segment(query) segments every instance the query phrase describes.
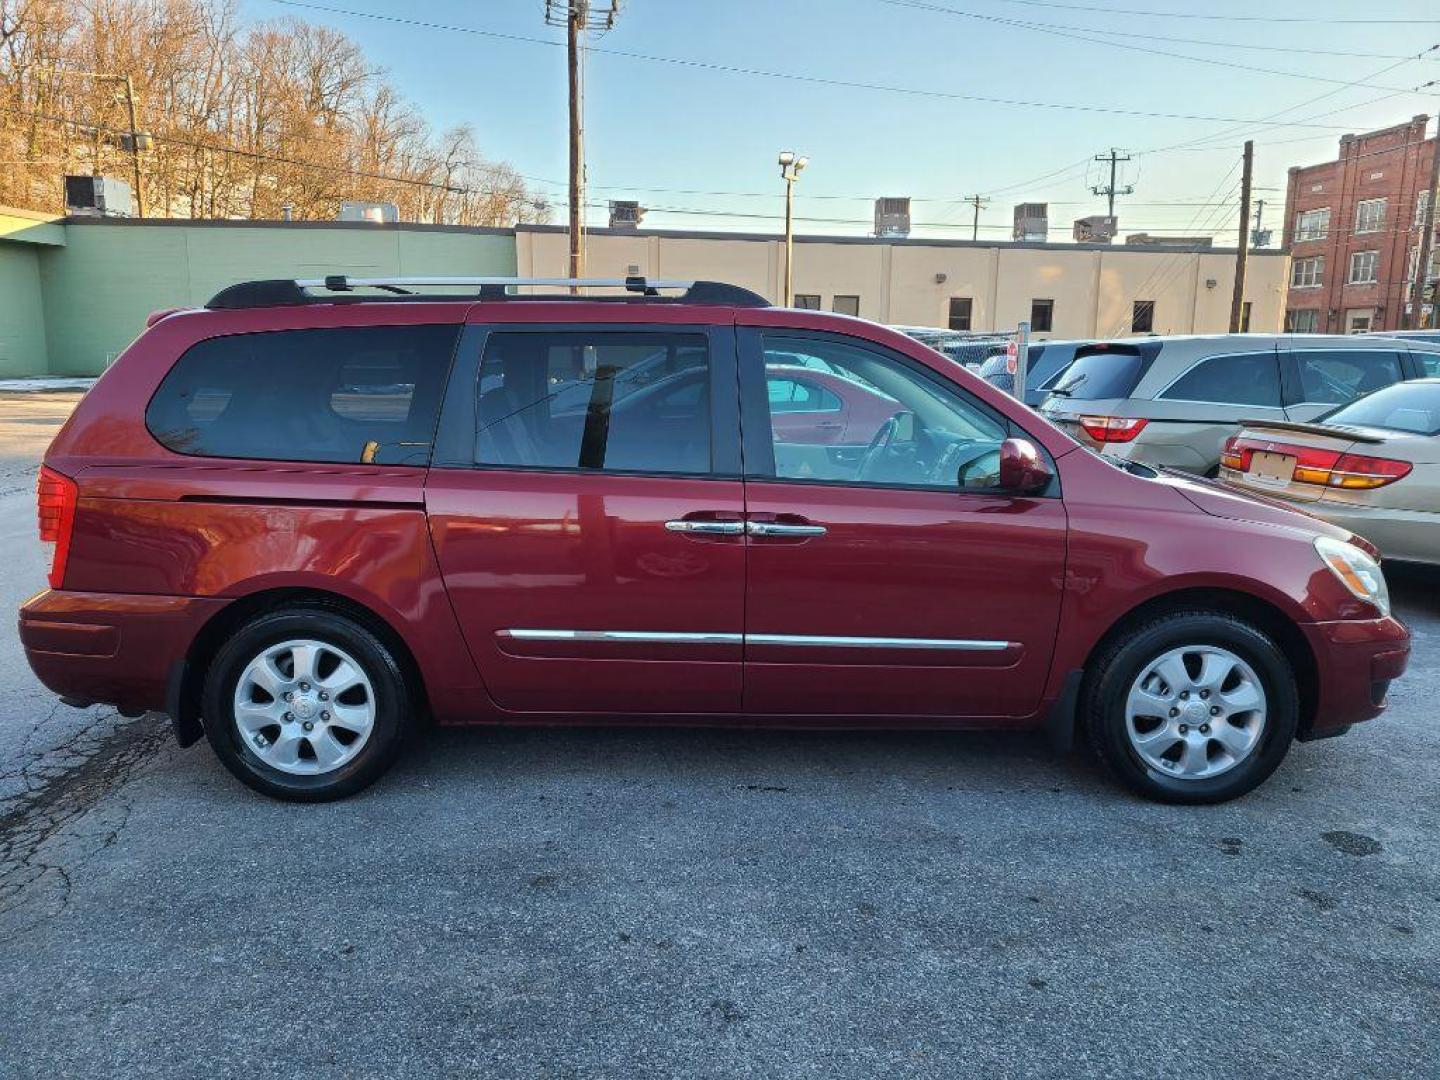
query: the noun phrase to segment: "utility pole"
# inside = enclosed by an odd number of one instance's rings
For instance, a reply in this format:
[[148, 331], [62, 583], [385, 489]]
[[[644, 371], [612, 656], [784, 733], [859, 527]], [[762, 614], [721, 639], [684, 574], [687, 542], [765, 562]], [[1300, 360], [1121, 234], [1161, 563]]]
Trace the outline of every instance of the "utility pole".
[[[1436, 224], [1440, 221], [1440, 215], [1437, 211], [1437, 202], [1440, 198], [1440, 121], [1437, 121], [1437, 132], [1428, 189], [1429, 196], [1425, 215], [1421, 223], [1422, 231], [1414, 280], [1411, 291], [1411, 311], [1405, 322], [1406, 328], [1424, 328], [1423, 307]], [[1437, 295], [1431, 300], [1435, 310], [1440, 311], [1440, 283], [1437, 283]]]
[[1251, 248], [1259, 249], [1268, 245], [1271, 235], [1269, 231], [1263, 229], [1263, 211], [1266, 203], [1264, 199], [1257, 199], [1254, 217], [1254, 227], [1251, 234]]
[[1127, 185], [1123, 188], [1117, 188], [1117, 176], [1118, 164], [1131, 161], [1132, 157], [1112, 147], [1108, 153], [1095, 156], [1094, 161], [1109, 164], [1109, 185], [1091, 187], [1092, 194], [1107, 196], [1107, 216], [1115, 218], [1115, 199], [1117, 195], [1128, 195], [1134, 192], [1134, 185]]
[[1249, 238], [1253, 160], [1253, 140], [1248, 140], [1244, 143], [1241, 188], [1241, 208], [1237, 252], [1229, 327], [1229, 333], [1238, 333], [1241, 327]]
[[990, 200], [976, 194], [964, 200], [974, 207], [974, 213], [972, 227], [972, 241], [978, 240], [978, 222], [980, 210], [984, 207], [988, 205]]
[[144, 218], [144, 205], [143, 184], [140, 159], [141, 137], [138, 127], [133, 83], [131, 78], [127, 73], [123, 78], [127, 104], [129, 127], [129, 139], [133, 173], [136, 217]]
[[545, 0], [545, 17], [547, 24], [554, 26], [564, 25], [567, 33], [567, 62], [569, 109], [568, 151], [569, 155], [569, 236], [568, 278], [583, 277], [584, 184], [583, 123], [584, 92], [583, 83], [584, 35], [595, 26], [601, 34], [612, 29], [619, 14], [620, 0], [612, 0], [605, 9], [592, 12], [592, 0]]

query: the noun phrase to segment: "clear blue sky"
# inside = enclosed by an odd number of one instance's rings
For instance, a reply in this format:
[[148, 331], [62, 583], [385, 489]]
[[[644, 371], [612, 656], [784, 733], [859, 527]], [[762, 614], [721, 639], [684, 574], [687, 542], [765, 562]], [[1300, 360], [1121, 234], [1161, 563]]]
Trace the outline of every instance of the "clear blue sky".
[[[588, 61], [587, 150], [590, 201], [630, 197], [652, 207], [646, 226], [773, 231], [783, 206], [775, 154], [790, 147], [812, 159], [797, 189], [799, 232], [864, 234], [875, 195], [912, 195], [917, 235], [969, 237], [970, 208], [960, 200], [976, 191], [993, 199], [981, 216], [981, 238], [1007, 235], [1013, 202], [1049, 201], [1053, 229], [1067, 235], [1070, 219], [1105, 209], [1087, 188], [1101, 179], [1090, 157], [1115, 145], [1136, 155], [1121, 176], [1137, 193], [1118, 201], [1122, 231], [1234, 232], [1240, 144], [1247, 135], [1256, 140], [1256, 181], [1277, 231], [1287, 166], [1333, 158], [1338, 136], [1440, 111], [1440, 86], [1411, 89], [1440, 77], [1440, 50], [1403, 62], [1440, 41], [1440, 9], [1433, 0], [1291, 0], [624, 0], [616, 29], [594, 40]], [[291, 16], [334, 26], [357, 39], [436, 129], [469, 122], [487, 156], [509, 162], [550, 196], [563, 219], [566, 166], [565, 56], [562, 31], [545, 26], [542, 0], [440, 0], [404, 5], [373, 0], [319, 0], [301, 5], [244, 0], [243, 14], [255, 20]], [[1091, 107], [1111, 113], [969, 100], [937, 94]], [[1235, 125], [1281, 113], [1276, 120], [1317, 126]], [[446, 25], [445, 30], [366, 17], [360, 13]], [[906, 93], [833, 83], [862, 83], [930, 93]], [[782, 72], [828, 82], [773, 78], [756, 72]], [[1126, 110], [1218, 119], [1126, 115]], [[602, 226], [606, 212], [594, 207], [587, 220]]]

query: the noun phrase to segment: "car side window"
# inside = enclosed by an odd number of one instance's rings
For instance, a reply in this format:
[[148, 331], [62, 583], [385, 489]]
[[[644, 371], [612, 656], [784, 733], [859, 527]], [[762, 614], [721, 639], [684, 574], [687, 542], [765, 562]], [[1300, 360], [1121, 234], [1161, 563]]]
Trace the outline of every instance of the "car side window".
[[1417, 361], [1425, 376], [1430, 377], [1440, 375], [1440, 354], [1411, 350], [1411, 354]]
[[843, 407], [839, 397], [815, 383], [800, 379], [769, 377], [767, 381], [768, 397], [772, 413], [783, 412], [839, 412]]
[[161, 444], [178, 453], [207, 457], [421, 466], [429, 462], [440, 401], [460, 328], [456, 325], [352, 327], [261, 332], [206, 339], [187, 349], [166, 375], [146, 409], [146, 426]]
[[1281, 398], [1278, 359], [1273, 351], [1215, 356], [1202, 360], [1183, 374], [1158, 395], [1158, 399], [1229, 405], [1244, 405], [1281, 408]]
[[781, 479], [841, 482], [885, 486], [983, 490], [998, 486], [999, 448], [1008, 433], [1004, 420], [938, 377], [926, 375], [891, 354], [851, 341], [786, 336], [782, 331], [763, 334], [766, 386], [792, 379], [797, 366], [828, 370], [836, 376], [827, 384], [848, 413], [843, 442], [834, 442], [833, 430], [787, 418], [783, 424], [775, 422], [786, 410], [769, 401], [775, 477]]
[[711, 468], [711, 437], [708, 346], [703, 334], [598, 331], [528, 332], [497, 331], [488, 335], [479, 373], [475, 459], [478, 464], [499, 467], [633, 471], [663, 474], [706, 474]]
[[1302, 402], [1340, 404], [1402, 380], [1402, 374], [1399, 354], [1384, 350], [1311, 350], [1295, 350], [1302, 392]]

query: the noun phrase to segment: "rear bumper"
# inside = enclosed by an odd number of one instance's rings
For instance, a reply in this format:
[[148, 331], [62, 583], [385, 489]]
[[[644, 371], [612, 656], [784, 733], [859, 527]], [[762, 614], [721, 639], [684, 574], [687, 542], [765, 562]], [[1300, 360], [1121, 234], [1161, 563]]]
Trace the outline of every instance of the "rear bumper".
[[1389, 684], [1405, 672], [1410, 652], [1410, 635], [1404, 625], [1394, 618], [1300, 624], [1316, 657], [1318, 676], [1316, 704], [1313, 720], [1306, 734], [1315, 737], [1378, 716], [1385, 709], [1385, 697]]
[[177, 662], [183, 659], [201, 626], [226, 604], [224, 600], [160, 596], [90, 593], [48, 590], [33, 597], [19, 609], [19, 633], [30, 667], [45, 686], [72, 703], [109, 703], [127, 711], [147, 710], [166, 711], [169, 679]]

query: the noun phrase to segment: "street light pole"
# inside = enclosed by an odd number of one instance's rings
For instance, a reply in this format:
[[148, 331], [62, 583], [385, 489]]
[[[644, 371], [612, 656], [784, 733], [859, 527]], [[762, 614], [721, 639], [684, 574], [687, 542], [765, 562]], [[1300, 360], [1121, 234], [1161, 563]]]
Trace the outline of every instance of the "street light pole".
[[793, 206], [794, 186], [799, 174], [809, 162], [806, 156], [797, 156], [791, 151], [782, 151], [778, 158], [782, 178], [786, 185], [785, 220], [785, 256], [783, 298], [783, 306], [790, 307], [793, 303]]

